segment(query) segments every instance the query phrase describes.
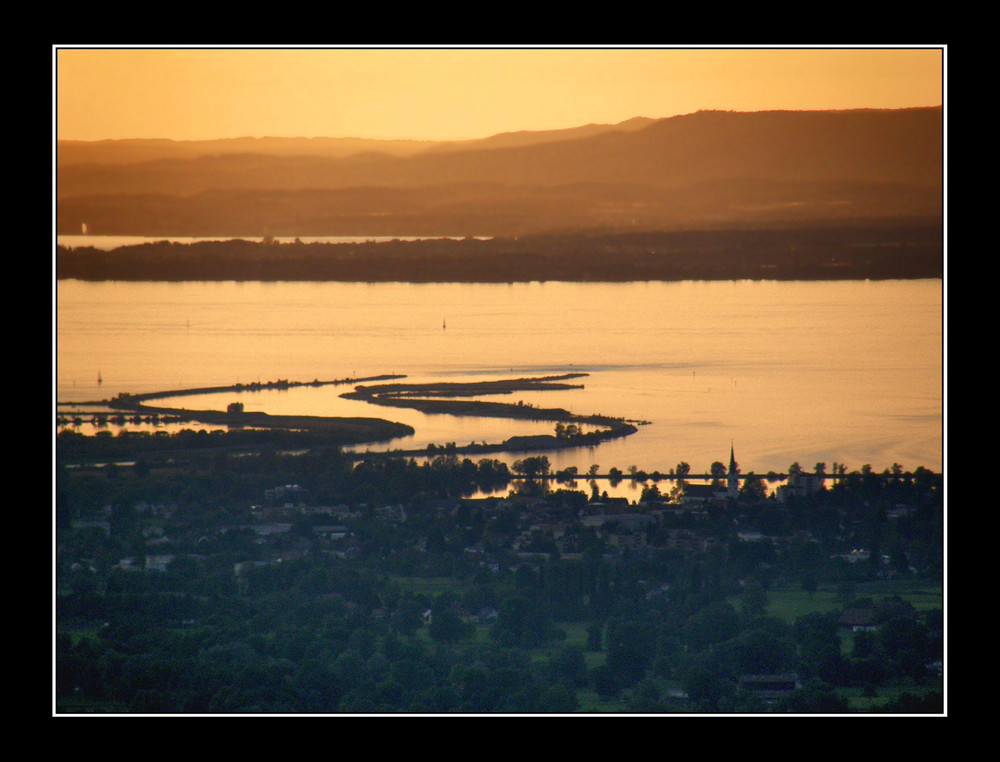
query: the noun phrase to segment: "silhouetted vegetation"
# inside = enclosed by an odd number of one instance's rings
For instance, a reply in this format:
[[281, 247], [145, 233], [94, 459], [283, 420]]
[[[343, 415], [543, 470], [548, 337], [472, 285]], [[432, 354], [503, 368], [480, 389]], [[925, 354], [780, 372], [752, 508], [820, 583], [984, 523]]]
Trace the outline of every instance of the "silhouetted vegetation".
[[85, 247], [57, 248], [56, 267], [57, 277], [90, 280], [274, 280], [454, 282], [693, 280], [765, 279], [811, 280], [910, 278], [940, 278], [943, 274], [943, 229], [939, 221], [877, 225], [848, 225], [817, 228], [751, 229], [633, 233], [574, 233], [488, 239], [443, 239], [360, 243], [270, 243], [246, 240], [206, 241], [192, 243], [152, 242], [106, 251]]
[[[385, 375], [362, 379], [302, 382], [282, 381], [218, 387], [185, 389], [138, 394], [120, 393], [109, 400], [91, 402], [133, 414], [132, 419], [172, 419], [228, 427], [211, 431], [183, 429], [180, 436], [167, 437], [165, 432], [145, 433], [120, 430], [116, 436], [106, 429], [97, 433], [101, 446], [88, 445], [86, 437], [66, 426], [83, 423], [79, 416], [58, 415], [60, 449], [64, 455], [81, 455], [80, 446], [92, 456], [107, 458], [130, 452], [157, 453], [194, 448], [230, 449], [281, 443], [285, 446], [354, 445], [385, 441], [413, 434], [412, 426], [374, 418], [279, 415], [245, 411], [242, 403], [230, 403], [225, 411], [150, 406], [149, 400], [231, 391], [237, 392], [265, 388], [285, 389], [305, 385], [315, 386], [402, 379], [402, 375]], [[357, 384], [354, 391], [340, 395], [378, 405], [413, 408], [428, 413], [478, 416], [556, 422], [555, 435], [513, 436], [499, 443], [471, 443], [461, 448], [450, 442], [445, 449], [449, 455], [476, 455], [595, 446], [606, 440], [635, 434], [636, 426], [619, 418], [600, 415], [577, 415], [558, 408], [539, 408], [521, 401], [516, 404], [454, 399], [463, 396], [511, 394], [516, 391], [540, 391], [583, 387], [568, 381], [588, 374], [573, 373], [554, 376], [460, 383], [409, 384], [405, 383]], [[406, 451], [397, 449], [371, 458], [437, 454], [436, 444], [423, 449]], [[90, 418], [101, 427], [110, 421], [123, 425], [128, 420], [123, 412], [108, 415], [97, 411]], [[595, 428], [584, 432], [584, 424]]]

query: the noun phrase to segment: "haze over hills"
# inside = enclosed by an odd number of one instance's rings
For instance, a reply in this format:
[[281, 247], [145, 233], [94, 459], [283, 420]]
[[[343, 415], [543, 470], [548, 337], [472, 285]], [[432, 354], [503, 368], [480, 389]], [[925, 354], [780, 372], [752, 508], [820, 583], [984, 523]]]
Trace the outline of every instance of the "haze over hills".
[[643, 117], [637, 117], [616, 125], [592, 124], [563, 130], [510, 132], [479, 139], [459, 141], [397, 140], [345, 137], [297, 138], [283, 137], [248, 137], [195, 141], [178, 141], [166, 139], [130, 139], [89, 141], [61, 140], [57, 142], [57, 164], [59, 168], [82, 164], [124, 164], [165, 159], [190, 159], [199, 157], [235, 154], [261, 154], [275, 156], [305, 156], [339, 158], [360, 154], [385, 154], [391, 156], [408, 156], [423, 152], [437, 152], [531, 145], [593, 135], [612, 130], [637, 130], [657, 120]]
[[359, 138], [326, 138], [243, 137], [197, 141], [178, 141], [166, 139], [133, 139], [90, 141], [61, 140], [57, 142], [57, 167], [61, 169], [78, 165], [120, 165], [165, 160], [188, 160], [206, 156], [221, 156], [234, 154], [280, 156], [306, 156], [332, 158], [345, 157], [367, 152], [405, 156], [431, 149], [439, 144], [431, 141], [409, 140], [379, 140]]
[[78, 235], [84, 222], [93, 234], [171, 236], [465, 235], [503, 236], [555, 231], [711, 229], [750, 225], [794, 225], [941, 217], [943, 190], [943, 126], [941, 107], [892, 110], [729, 112], [703, 112], [657, 120], [639, 118], [616, 125], [588, 125], [570, 130], [508, 133], [474, 141], [449, 142], [364, 140], [347, 138], [254, 138], [198, 142], [147, 140], [83, 142], [60, 141], [57, 146], [57, 233]]

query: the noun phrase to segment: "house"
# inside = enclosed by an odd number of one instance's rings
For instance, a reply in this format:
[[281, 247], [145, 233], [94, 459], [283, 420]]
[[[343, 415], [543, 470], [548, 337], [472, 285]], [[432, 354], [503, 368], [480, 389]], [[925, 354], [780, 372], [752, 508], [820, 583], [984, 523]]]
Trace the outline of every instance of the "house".
[[110, 523], [106, 521], [80, 520], [75, 519], [71, 521], [71, 528], [75, 531], [82, 531], [93, 528], [96, 528], [102, 531], [105, 536], [110, 537]]
[[492, 607], [483, 607], [477, 612], [476, 619], [479, 624], [484, 625], [495, 623], [498, 617], [498, 610]]
[[865, 549], [853, 549], [847, 553], [841, 554], [833, 556], [841, 558], [847, 562], [852, 564], [864, 561], [868, 561], [870, 558], [870, 551]]
[[358, 518], [361, 512], [345, 505], [329, 506], [315, 506], [299, 505], [299, 511], [302, 515], [313, 516], [327, 516], [338, 519]]
[[862, 631], [872, 631], [876, 629], [875, 625], [876, 613], [874, 607], [865, 607], [867, 608], [846, 609], [839, 618], [838, 623], [841, 628], [848, 629], [853, 632]]
[[485, 546], [480, 543], [474, 544], [476, 545], [467, 546], [463, 549], [463, 553], [469, 557], [477, 560], [481, 560], [485, 558]]
[[625, 530], [610, 532], [605, 539], [608, 545], [620, 551], [626, 548], [633, 550], [638, 550], [646, 547], [646, 532], [638, 531]]
[[582, 526], [597, 527], [602, 527], [606, 524], [614, 524], [628, 530], [636, 531], [657, 524], [656, 517], [647, 513], [608, 513], [603, 515], [587, 516], [581, 519]]
[[695, 532], [686, 529], [670, 528], [659, 535], [666, 538], [663, 546], [670, 549], [681, 550], [687, 552], [694, 552], [701, 549], [702, 541]]
[[797, 673], [789, 673], [787, 674], [749, 674], [741, 675], [739, 679], [739, 689], [745, 691], [766, 701], [773, 701], [788, 697], [801, 686]]
[[276, 534], [284, 534], [290, 532], [292, 528], [292, 523], [268, 523], [252, 525], [252, 530], [258, 537], [267, 537]]
[[685, 505], [697, 504], [720, 503], [730, 500], [736, 500], [739, 496], [739, 476], [738, 465], [735, 460], [734, 448], [731, 443], [730, 461], [726, 476], [726, 484], [724, 488], [713, 484], [694, 484], [684, 481], [680, 481], [681, 493], [681, 502]]
[[170, 564], [174, 559], [173, 555], [165, 554], [167, 555], [147, 555], [145, 558], [145, 567], [146, 571], [153, 571], [166, 572]]
[[685, 505], [710, 503], [726, 497], [726, 491], [709, 484], [694, 484], [687, 482], [683, 482], [681, 486], [681, 502]]
[[331, 540], [337, 540], [342, 539], [347, 536], [348, 530], [346, 526], [340, 525], [324, 525], [312, 527], [314, 534], [321, 538]]
[[300, 498], [306, 492], [305, 488], [297, 484], [290, 484], [279, 486], [265, 490], [265, 500], [273, 504], [284, 502], [284, 507], [294, 507], [292, 502], [293, 498]]
[[800, 472], [788, 474], [786, 483], [775, 490], [776, 499], [782, 504], [791, 498], [799, 498], [811, 495], [823, 489], [823, 478], [817, 474]]
[[383, 505], [375, 508], [375, 514], [378, 519], [387, 523], [396, 525], [407, 521], [407, 513], [404, 505]]
[[243, 561], [234, 564], [234, 574], [238, 577], [244, 577], [254, 568], [271, 565], [271, 562], [267, 561]]

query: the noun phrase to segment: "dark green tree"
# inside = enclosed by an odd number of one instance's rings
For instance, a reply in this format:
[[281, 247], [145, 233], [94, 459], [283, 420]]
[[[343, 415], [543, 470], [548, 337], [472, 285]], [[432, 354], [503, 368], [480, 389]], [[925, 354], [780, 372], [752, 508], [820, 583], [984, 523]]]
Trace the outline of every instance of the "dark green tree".
[[767, 591], [759, 582], [753, 581], [746, 586], [741, 597], [741, 611], [744, 618], [752, 619], [761, 617], [765, 615], [767, 609], [768, 601]]
[[445, 644], [453, 644], [469, 636], [470, 629], [455, 612], [447, 608], [432, 611], [432, 618], [427, 632], [434, 641]]
[[616, 676], [622, 688], [628, 688], [634, 685], [645, 676], [647, 668], [655, 655], [655, 632], [649, 624], [643, 622], [612, 619], [609, 623], [607, 629], [606, 663]]
[[683, 626], [683, 638], [691, 651], [695, 652], [703, 650], [715, 643], [720, 643], [736, 636], [738, 632], [740, 623], [739, 615], [730, 603], [722, 600], [709, 604], [688, 618]]
[[491, 634], [504, 646], [530, 649], [542, 645], [553, 633], [551, 619], [542, 607], [540, 601], [534, 597], [530, 598], [519, 594], [506, 598], [499, 609], [496, 623], [492, 627]]
[[710, 471], [713, 487], [718, 487], [725, 483], [728, 470], [726, 465], [720, 461], [716, 461], [711, 464]]
[[601, 651], [603, 647], [602, 642], [602, 625], [598, 622], [591, 622], [587, 628], [587, 646], [588, 650], [596, 652]]
[[588, 675], [586, 662], [583, 649], [578, 646], [570, 645], [559, 648], [551, 658], [549, 664], [552, 674], [556, 679], [574, 687], [582, 687], [587, 683]]
[[683, 484], [684, 481], [690, 473], [691, 467], [687, 462], [682, 461], [676, 465], [675, 472], [678, 484]]
[[758, 502], [767, 498], [767, 488], [763, 479], [752, 472], [748, 472], [744, 478], [739, 490], [739, 496], [741, 500], [752, 502]]
[[603, 699], [607, 699], [618, 695], [621, 690], [621, 686], [613, 670], [605, 664], [594, 667], [591, 671], [590, 676], [591, 683], [598, 696]]

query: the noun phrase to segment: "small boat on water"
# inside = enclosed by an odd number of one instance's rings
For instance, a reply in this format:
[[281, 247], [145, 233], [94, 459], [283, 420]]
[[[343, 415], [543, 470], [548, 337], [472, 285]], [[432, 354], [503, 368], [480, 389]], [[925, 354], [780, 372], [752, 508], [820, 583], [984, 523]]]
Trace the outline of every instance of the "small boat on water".
[[102, 377], [100, 372], [99, 370], [97, 381], [99, 385], [102, 384]]

